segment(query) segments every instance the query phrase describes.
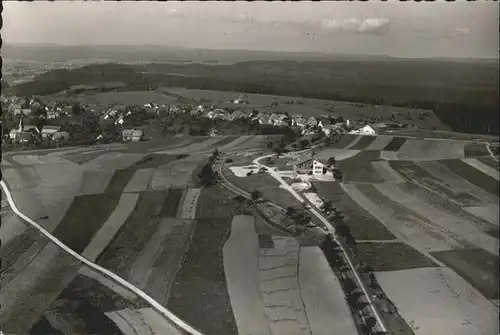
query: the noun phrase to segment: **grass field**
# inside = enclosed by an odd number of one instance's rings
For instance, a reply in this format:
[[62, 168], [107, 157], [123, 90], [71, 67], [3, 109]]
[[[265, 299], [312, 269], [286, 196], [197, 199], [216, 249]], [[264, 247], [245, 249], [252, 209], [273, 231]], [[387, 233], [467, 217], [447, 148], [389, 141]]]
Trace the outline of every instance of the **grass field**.
[[86, 195], [75, 197], [73, 201], [61, 222], [53, 231], [53, 235], [66, 245], [75, 251], [81, 253], [89, 243], [92, 238], [102, 225], [106, 221], [113, 211], [118, 202], [120, 194], [113, 193], [109, 194]]
[[100, 156], [106, 152], [102, 150], [95, 150], [97, 151], [92, 151], [80, 153], [75, 153], [67, 155], [64, 155], [64, 159], [66, 159], [72, 162], [80, 165], [90, 161]]
[[15, 237], [9, 244], [3, 245], [0, 250], [1, 266], [0, 286], [4, 287], [22, 271], [39, 253], [47, 244], [48, 240], [40, 233], [36, 229], [29, 227], [24, 233]]
[[138, 104], [143, 105], [150, 102], [154, 102], [158, 104], [171, 104], [178, 103], [178, 100], [174, 97], [150, 91], [122, 91], [120, 92], [110, 92], [91, 94], [85, 94], [84, 98], [82, 98], [82, 102], [87, 103], [93, 103], [103, 105], [109, 105], [118, 104], [131, 105]]
[[456, 250], [431, 253], [432, 256], [444, 263], [456, 272], [479, 291], [488, 299], [499, 299], [499, 289], [498, 284], [499, 280], [498, 257], [495, 256], [481, 249], [466, 249], [464, 250]]
[[[167, 225], [168, 233], [155, 251], [154, 256], [151, 260], [152, 263], [147, 275], [147, 280], [144, 290], [165, 307], [171, 292], [171, 288], [178, 270], [189, 247], [195, 226], [195, 221], [174, 219], [164, 219], [161, 225]], [[177, 222], [173, 225], [171, 224]]]
[[477, 159], [482, 163], [489, 166], [494, 168], [498, 170], [500, 169], [499, 164], [499, 162], [494, 160], [492, 157], [478, 157]]
[[384, 151], [388, 151], [397, 152], [405, 143], [407, 139], [403, 137], [394, 137], [383, 149]]
[[339, 139], [327, 147], [331, 148], [338, 149], [343, 149], [351, 143], [358, 138], [358, 135], [348, 134], [344, 134], [340, 135], [337, 135], [337, 137], [333, 137]]
[[430, 160], [447, 159], [464, 158], [464, 143], [462, 142], [441, 140], [433, 140], [407, 139], [405, 143], [401, 146], [397, 152], [397, 158], [402, 160], [426, 161]]
[[223, 219], [231, 218], [238, 213], [234, 203], [234, 202], [231, 198], [235, 194], [220, 186], [215, 186], [208, 188], [202, 188], [197, 204], [197, 210], [195, 218], [206, 219], [212, 218]]
[[464, 147], [465, 158], [466, 157], [476, 157], [489, 156], [489, 153], [487, 149], [486, 144], [472, 143], [467, 143]]
[[425, 170], [415, 163], [410, 161], [389, 161], [390, 166], [398, 172], [408, 180], [412, 182], [430, 189], [464, 206], [471, 206], [481, 204], [480, 200], [469, 193], [457, 188], [443, 180], [437, 178]]
[[447, 268], [421, 268], [409, 270], [384, 272], [376, 273], [377, 280], [387, 295], [395, 304], [401, 314], [416, 335], [438, 335], [445, 334], [468, 335], [472, 334], [485, 335], [496, 334], [498, 330], [498, 309], [484, 298], [461, 278], [451, 270]]
[[365, 264], [369, 264], [376, 272], [385, 271], [392, 271], [426, 267], [435, 267], [437, 265], [424, 255], [413, 248], [404, 243], [396, 242], [379, 243], [377, 242], [365, 242], [356, 244], [358, 259]]
[[387, 228], [368, 212], [361, 207], [346, 194], [345, 192], [338, 184], [329, 182], [314, 182], [313, 184], [316, 188], [320, 197], [332, 201], [333, 205], [341, 211], [345, 216], [344, 221], [351, 231], [356, 240], [390, 240], [395, 238], [393, 234], [388, 231]]
[[176, 217], [176, 215], [178, 211], [180, 201], [184, 191], [183, 189], [173, 189], [173, 188], [167, 190], [167, 195], [164, 201], [160, 211], [158, 215], [163, 218], [168, 217]]
[[[443, 186], [450, 185], [448, 186], [455, 194], [460, 194], [464, 193], [469, 194], [472, 198], [476, 198], [482, 204], [491, 204], [498, 205], [498, 197], [489, 193], [478, 186], [470, 182], [454, 173], [443, 164], [438, 161], [429, 161], [427, 162], [417, 162], [416, 164], [434, 177], [442, 181]], [[451, 198], [450, 200], [456, 201]], [[435, 190], [439, 192], [439, 189]]]
[[439, 162], [446, 166], [450, 170], [456, 174], [461, 177], [484, 190], [498, 197], [499, 195], [499, 188], [498, 181], [491, 177], [485, 174], [471, 166], [458, 159], [452, 160], [443, 160]]
[[141, 193], [136, 207], [125, 223], [118, 232], [115, 237], [102, 254], [97, 259], [97, 263], [124, 278], [128, 278], [129, 273], [135, 258], [144, 248], [158, 227], [160, 220], [158, 216], [166, 198], [166, 192], [156, 192], [147, 192]]
[[376, 136], [361, 136], [360, 140], [353, 145], [348, 149], [353, 150], [361, 150], [365, 149], [369, 146], [376, 140]]
[[26, 334], [39, 318], [42, 313], [46, 310], [77, 273], [80, 262], [54, 245], [49, 243], [26, 268], [15, 277], [7, 286], [3, 287], [1, 292], [2, 308], [0, 315], [0, 320], [3, 329], [6, 333], [21, 334]]
[[237, 334], [237, 328], [231, 306], [224, 273], [222, 257], [222, 248], [230, 232], [231, 219], [197, 219], [191, 244], [171, 289], [171, 295], [167, 307], [174, 313], [206, 334]]
[[397, 185], [405, 192], [419, 199], [420, 201], [435, 205], [441, 209], [453, 215], [466, 220], [483, 230], [495, 229], [494, 225], [478, 216], [471, 214], [458, 204], [450, 200], [449, 198], [438, 193], [433, 192], [426, 188], [410, 183], [402, 183]]
[[342, 160], [337, 163], [338, 167], [343, 173], [343, 181], [346, 183], [380, 183], [385, 181], [370, 163], [380, 160], [380, 152], [376, 151], [361, 151], [353, 157]]
[[115, 292], [92, 278], [79, 274], [71, 282], [62, 292], [57, 299], [44, 314], [51, 324], [67, 333], [75, 334], [79, 333], [112, 334], [121, 334], [116, 326], [104, 313], [108, 311], [118, 309], [124, 306], [130, 307], [141, 306], [141, 301], [133, 302], [126, 299], [119, 295]]
[[389, 231], [395, 235], [401, 241], [418, 250], [427, 251], [440, 251], [453, 249], [462, 247], [462, 241], [454, 237], [448, 235], [429, 221], [388, 198], [382, 194], [371, 185], [343, 185], [342, 187], [350, 197], [387, 227]]
[[194, 155], [172, 161], [157, 168], [153, 173], [150, 183], [151, 188], [154, 190], [163, 190], [169, 188], [192, 187], [194, 186], [193, 175], [198, 168], [206, 162], [206, 155]]

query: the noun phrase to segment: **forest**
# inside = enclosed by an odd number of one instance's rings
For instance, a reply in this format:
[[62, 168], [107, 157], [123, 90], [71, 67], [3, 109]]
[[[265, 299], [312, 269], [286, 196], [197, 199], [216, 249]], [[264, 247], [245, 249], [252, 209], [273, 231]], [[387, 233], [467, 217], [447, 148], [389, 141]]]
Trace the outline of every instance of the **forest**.
[[104, 64], [87, 65], [73, 70], [54, 70], [36, 76], [33, 81], [24, 83], [8, 88], [11, 92], [24, 96], [47, 95], [70, 89], [73, 85], [93, 85], [105, 82], [118, 82], [123, 84], [122, 90], [151, 90], [161, 87], [179, 87], [300, 97], [415, 108], [431, 109], [441, 121], [457, 132], [499, 135], [498, 63], [478, 63], [435, 61], [394, 60], [392, 61], [262, 61], [244, 62], [230, 65], [178, 64], [155, 63], [146, 65]]

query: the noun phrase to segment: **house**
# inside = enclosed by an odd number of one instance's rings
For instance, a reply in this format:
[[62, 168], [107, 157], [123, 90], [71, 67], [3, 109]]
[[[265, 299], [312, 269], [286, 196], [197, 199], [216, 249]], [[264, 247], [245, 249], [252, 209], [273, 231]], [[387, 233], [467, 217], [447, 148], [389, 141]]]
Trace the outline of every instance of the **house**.
[[11, 104], [9, 107], [9, 112], [13, 114], [14, 115], [20, 115], [22, 112], [22, 105], [20, 104]]
[[315, 117], [311, 117], [308, 119], [307, 120], [306, 124], [311, 127], [317, 126], [318, 124], [318, 122], [316, 118]]
[[321, 159], [310, 157], [295, 163], [293, 166], [294, 170], [299, 174], [318, 175], [323, 175], [327, 173], [330, 169], [327, 162]]
[[329, 125], [325, 125], [321, 127], [322, 132], [327, 136], [328, 136], [334, 132], [334, 131], [338, 129], [335, 125], [331, 125], [331, 124]]
[[238, 110], [239, 111], [234, 111], [230, 116], [230, 120], [232, 121], [243, 118], [244, 116], [243, 112]]
[[369, 125], [367, 125], [362, 128], [355, 130], [354, 130], [349, 133], [353, 134], [368, 135], [372, 135], [370, 136], [376, 135], [376, 131]]
[[307, 120], [305, 118], [299, 117], [294, 117], [292, 120], [292, 126], [300, 128], [304, 128], [306, 125]]
[[135, 129], [126, 129], [122, 131], [122, 137], [124, 141], [130, 141], [137, 142], [142, 140], [144, 136], [144, 132], [143, 130]]
[[262, 116], [259, 120], [259, 124], [269, 124], [270, 122], [270, 117], [269, 115], [266, 115]]
[[61, 127], [60, 126], [44, 125], [41, 131], [41, 135], [44, 139], [49, 137], [53, 137], [54, 134], [59, 131]]

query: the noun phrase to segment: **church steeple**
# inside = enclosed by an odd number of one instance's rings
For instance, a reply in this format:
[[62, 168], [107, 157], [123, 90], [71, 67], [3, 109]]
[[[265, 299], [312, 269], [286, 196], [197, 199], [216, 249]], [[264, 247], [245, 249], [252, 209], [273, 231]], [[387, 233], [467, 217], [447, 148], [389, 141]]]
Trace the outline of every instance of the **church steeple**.
[[18, 131], [21, 132], [24, 130], [23, 117], [23, 115], [21, 115], [18, 127]]

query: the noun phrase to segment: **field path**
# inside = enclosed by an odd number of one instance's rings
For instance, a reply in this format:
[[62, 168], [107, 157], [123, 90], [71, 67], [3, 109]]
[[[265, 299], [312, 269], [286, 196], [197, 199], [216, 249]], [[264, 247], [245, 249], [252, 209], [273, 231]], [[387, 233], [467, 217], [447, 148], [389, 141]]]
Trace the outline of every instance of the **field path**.
[[264, 302], [259, 290], [259, 270], [258, 266], [259, 250], [259, 240], [255, 230], [254, 217], [239, 215], [233, 217], [230, 236], [223, 248], [223, 257], [225, 274], [233, 312], [238, 329], [238, 334], [243, 335], [250, 335], [254, 334], [265, 335], [272, 335], [268, 322], [264, 314]]
[[[135, 293], [141, 298], [151, 305], [155, 310], [162, 315], [166, 322], [171, 321], [181, 328], [189, 332], [194, 335], [200, 335], [202, 334], [190, 326], [176, 316], [144, 292], [110, 271], [96, 264], [84, 257], [74, 251], [59, 240], [32, 219], [18, 209], [9, 190], [4, 182], [0, 181], [1, 186], [13, 211], [19, 216], [33, 227], [39, 231], [53, 243], [48, 245], [55, 247], [59, 252], [61, 248], [66, 254], [90, 267], [94, 270], [99, 272]], [[2, 308], [4, 308], [5, 300], [1, 295], [4, 293], [0, 291], [0, 300], [2, 303]], [[49, 262], [58, 254], [56, 252], [55, 255], [49, 253]], [[5, 311], [1, 308], [0, 315]], [[36, 262], [39, 267], [41, 262]], [[32, 282], [32, 278], [30, 278], [30, 283]]]
[[133, 211], [137, 203], [139, 196], [136, 192], [129, 194], [122, 194], [116, 207], [110, 216], [102, 226], [82, 253], [83, 256], [90, 260], [94, 261], [105, 249]]
[[485, 164], [474, 158], [464, 158], [466, 159], [462, 159], [462, 161], [471, 166], [491, 177], [497, 179], [495, 180], [499, 180], [499, 171], [496, 169]]
[[305, 306], [305, 310], [310, 326], [312, 335], [320, 334], [343, 335], [358, 335], [357, 329], [353, 321], [349, 307], [346, 302], [344, 293], [341, 287], [338, 279], [332, 271], [328, 262], [321, 249], [317, 247], [302, 247], [300, 250], [299, 265], [299, 280], [302, 297]]

